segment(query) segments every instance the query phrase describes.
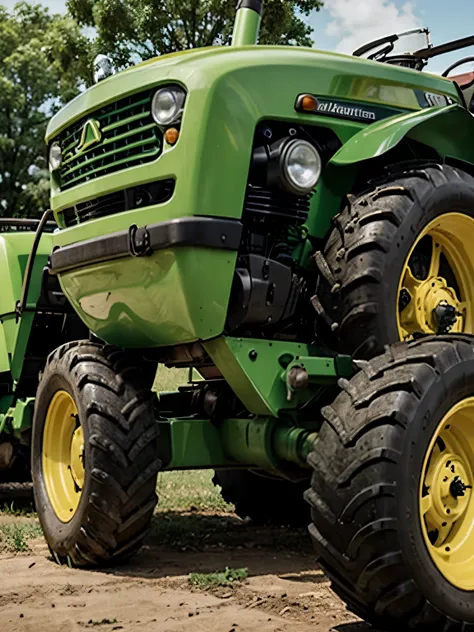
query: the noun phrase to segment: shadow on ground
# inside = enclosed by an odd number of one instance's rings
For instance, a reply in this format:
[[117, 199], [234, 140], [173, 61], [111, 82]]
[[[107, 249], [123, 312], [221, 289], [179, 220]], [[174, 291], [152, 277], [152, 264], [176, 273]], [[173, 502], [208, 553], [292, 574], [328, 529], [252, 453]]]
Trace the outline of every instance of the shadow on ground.
[[151, 532], [144, 547], [127, 564], [97, 571], [121, 576], [144, 577], [173, 577], [194, 572], [209, 573], [227, 567], [248, 568], [249, 576], [275, 574], [304, 582], [326, 581], [321, 572], [315, 574], [318, 568], [307, 530], [281, 527], [256, 526], [231, 515], [184, 512], [156, 513], [153, 520]]
[[[369, 625], [365, 623], [361, 622], [362, 623], [350, 623], [338, 625], [332, 628], [331, 632], [378, 632], [374, 628]], [[400, 632], [404, 632], [401, 629]]]

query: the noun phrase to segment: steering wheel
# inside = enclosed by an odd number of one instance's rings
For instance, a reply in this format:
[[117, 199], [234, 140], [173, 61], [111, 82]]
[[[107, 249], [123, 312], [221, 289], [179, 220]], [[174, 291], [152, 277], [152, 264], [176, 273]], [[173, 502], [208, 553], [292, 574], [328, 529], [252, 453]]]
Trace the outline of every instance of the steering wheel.
[[367, 57], [367, 59], [410, 68], [421, 71], [427, 63], [424, 59], [420, 57], [415, 53], [397, 54], [390, 56], [395, 47], [395, 43], [400, 40], [400, 35], [409, 35], [413, 31], [408, 31], [407, 33], [390, 35], [371, 42], [354, 51], [353, 55], [359, 57], [364, 55], [373, 50]]
[[473, 62], [474, 62], [474, 56], [469, 56], [457, 61], [445, 70], [442, 74], [443, 77], [448, 77], [451, 72], [456, 68], [466, 63]]
[[395, 42], [399, 40], [399, 36], [396, 34], [392, 34], [394, 35], [387, 36], [366, 44], [353, 52], [353, 56], [361, 56], [365, 54], [371, 50], [376, 49], [385, 44], [388, 44], [388, 46], [382, 50], [376, 51], [369, 56], [368, 59], [376, 59], [382, 53], [384, 54], [389, 53], [393, 50]]

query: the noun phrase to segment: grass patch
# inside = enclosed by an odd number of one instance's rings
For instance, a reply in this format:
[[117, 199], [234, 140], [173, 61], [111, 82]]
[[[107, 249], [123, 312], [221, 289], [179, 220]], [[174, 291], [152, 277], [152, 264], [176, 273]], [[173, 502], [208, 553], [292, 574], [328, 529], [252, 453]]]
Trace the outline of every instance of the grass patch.
[[188, 580], [191, 586], [202, 589], [206, 589], [212, 587], [223, 586], [227, 586], [237, 581], [242, 581], [248, 577], [248, 569], [246, 568], [234, 569], [226, 567], [225, 571], [206, 574], [196, 573], [190, 574]]
[[20, 499], [19, 500], [15, 500], [0, 502], [0, 513], [10, 516], [21, 517], [34, 517], [36, 514], [32, 500]]
[[189, 471], [173, 471], [160, 473], [158, 477], [157, 491], [159, 498], [159, 511], [198, 511], [221, 512], [233, 512], [234, 507], [223, 500], [220, 491], [220, 487], [216, 487], [212, 482], [213, 470], [191, 470]]
[[16, 553], [19, 552], [26, 552], [30, 550], [28, 543], [28, 541], [42, 535], [42, 531], [40, 525], [36, 522], [30, 522], [2, 525], [0, 527], [0, 546], [10, 552]]
[[153, 390], [159, 392], [168, 392], [176, 391], [178, 387], [187, 384], [189, 371], [186, 369], [169, 369], [160, 364], [158, 368], [153, 387]]

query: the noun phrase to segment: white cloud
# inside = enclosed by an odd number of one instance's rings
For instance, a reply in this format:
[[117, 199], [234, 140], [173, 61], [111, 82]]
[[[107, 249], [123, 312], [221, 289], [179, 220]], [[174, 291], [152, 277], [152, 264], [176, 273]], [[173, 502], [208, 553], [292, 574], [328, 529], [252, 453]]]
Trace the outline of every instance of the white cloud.
[[402, 32], [421, 26], [419, 18], [416, 14], [415, 5], [411, 2], [399, 3], [392, 0], [325, 0], [325, 7], [331, 18], [326, 30], [327, 35], [339, 38], [339, 43], [336, 51], [350, 54], [358, 47], [363, 44], [392, 33]]

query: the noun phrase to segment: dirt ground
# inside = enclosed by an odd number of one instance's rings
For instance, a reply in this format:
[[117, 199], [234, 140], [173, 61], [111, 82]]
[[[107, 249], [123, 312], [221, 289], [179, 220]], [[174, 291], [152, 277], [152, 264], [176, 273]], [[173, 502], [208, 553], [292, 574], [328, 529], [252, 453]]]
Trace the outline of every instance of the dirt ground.
[[[139, 632], [363, 632], [370, 629], [346, 611], [343, 604], [331, 591], [328, 583], [316, 564], [305, 531], [259, 528], [249, 525], [227, 513], [185, 512], [157, 513], [149, 541], [139, 554], [125, 566], [97, 571], [87, 571], [58, 566], [51, 559], [44, 541], [40, 537], [28, 541], [29, 551], [16, 553], [6, 550], [0, 553], [0, 629], [4, 632], [69, 632], [85, 630]], [[189, 583], [189, 573], [210, 573], [227, 568], [248, 568], [248, 579], [228, 586], [212, 586], [206, 590], [194, 588]], [[1, 525], [25, 523], [36, 519], [8, 516], [0, 517]]]

